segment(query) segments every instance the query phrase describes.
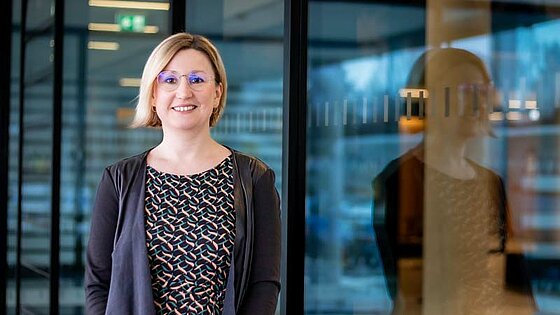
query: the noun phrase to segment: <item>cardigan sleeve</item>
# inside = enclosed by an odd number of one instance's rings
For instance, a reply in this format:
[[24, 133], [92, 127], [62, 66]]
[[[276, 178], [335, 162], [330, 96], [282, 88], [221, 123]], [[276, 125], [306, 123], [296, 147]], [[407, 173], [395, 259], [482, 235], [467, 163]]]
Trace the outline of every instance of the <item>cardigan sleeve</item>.
[[105, 314], [107, 303], [111, 274], [113, 243], [118, 217], [118, 198], [113, 181], [108, 170], [105, 169], [98, 188], [92, 211], [90, 235], [87, 249], [85, 279], [86, 314]]
[[272, 315], [275, 313], [278, 295], [280, 288], [280, 263], [281, 247], [280, 216], [280, 199], [274, 185], [275, 177], [274, 172], [269, 168], [257, 181], [254, 187], [253, 204], [254, 202], [254, 233], [253, 254], [251, 272], [249, 279], [248, 289], [244, 298], [238, 314], [249, 314]]

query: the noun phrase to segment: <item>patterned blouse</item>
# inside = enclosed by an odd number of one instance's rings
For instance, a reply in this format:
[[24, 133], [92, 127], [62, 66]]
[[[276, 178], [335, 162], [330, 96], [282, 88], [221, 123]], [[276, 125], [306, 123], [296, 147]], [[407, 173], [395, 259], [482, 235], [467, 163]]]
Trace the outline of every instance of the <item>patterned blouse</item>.
[[233, 197], [233, 166], [232, 157], [230, 156], [214, 168], [194, 175], [184, 176], [160, 172], [149, 166], [147, 167], [145, 209], [146, 239], [150, 266], [155, 307], [157, 314], [221, 314], [223, 309], [227, 280], [235, 238], [235, 215]]

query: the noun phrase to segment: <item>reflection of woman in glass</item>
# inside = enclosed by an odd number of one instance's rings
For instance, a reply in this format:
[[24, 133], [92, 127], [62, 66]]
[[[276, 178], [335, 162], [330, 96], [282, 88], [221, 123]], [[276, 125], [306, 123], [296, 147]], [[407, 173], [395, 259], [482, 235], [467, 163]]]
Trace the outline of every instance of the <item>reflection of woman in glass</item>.
[[86, 313], [94, 314], [274, 314], [279, 289], [280, 237], [279, 198], [274, 186], [274, 172], [259, 160], [223, 146], [211, 138], [210, 128], [217, 123], [224, 109], [227, 84], [225, 69], [217, 49], [204, 37], [182, 33], [167, 38], [154, 49], [145, 66], [133, 127], [162, 127], [163, 139], [159, 145], [141, 154], [118, 162], [106, 168], [100, 183], [92, 214], [92, 224], [88, 248], [85, 283], [86, 291]]
[[[490, 133], [487, 110], [491, 105], [492, 87], [488, 73], [480, 59], [471, 53], [464, 50], [449, 48], [428, 51], [416, 62], [409, 77], [408, 88], [416, 98], [413, 106], [421, 118], [425, 115], [424, 139], [420, 144], [389, 164], [374, 180], [376, 220], [375, 226], [391, 294], [395, 297], [394, 314], [459, 315], [463, 314], [482, 315], [512, 314], [508, 309], [508, 300], [505, 293], [504, 254], [508, 225], [507, 205], [503, 183], [498, 175], [466, 157], [467, 140]], [[418, 99], [420, 92], [426, 97], [422, 101]]]

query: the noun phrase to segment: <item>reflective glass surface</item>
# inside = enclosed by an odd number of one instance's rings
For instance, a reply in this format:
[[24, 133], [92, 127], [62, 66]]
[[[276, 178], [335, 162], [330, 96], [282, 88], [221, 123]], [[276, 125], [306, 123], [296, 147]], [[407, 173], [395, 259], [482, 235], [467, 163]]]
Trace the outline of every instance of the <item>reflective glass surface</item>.
[[558, 283], [560, 222], [557, 160], [559, 88], [558, 55], [560, 23], [555, 13], [559, 8], [555, 2], [511, 1], [434, 1], [424, 2], [347, 2], [311, 1], [309, 7], [307, 166], [305, 312], [312, 314], [558, 314], [560, 299]]
[[[18, 174], [19, 162], [18, 157], [19, 145], [17, 136], [19, 132], [19, 74], [20, 58], [19, 54], [20, 48], [14, 44], [12, 44], [11, 58], [11, 93], [9, 138], [8, 179], [8, 211], [7, 215], [8, 219], [7, 240], [7, 251], [6, 255], [8, 270], [6, 281], [6, 309], [9, 314], [15, 314], [16, 296], [16, 255], [18, 223]], [[15, 17], [20, 11], [20, 2], [15, 1], [12, 14], [13, 14], [12, 25], [18, 24], [20, 17]], [[20, 42], [20, 32], [12, 32], [12, 43], [18, 43]]]
[[[50, 258], [51, 248], [49, 240], [51, 235], [51, 189], [52, 172], [51, 167], [52, 159], [53, 103], [52, 99], [54, 79], [53, 54], [52, 40], [54, 35], [52, 30], [53, 18], [51, 11], [52, 1], [28, 1], [27, 26], [25, 33], [25, 50], [36, 52], [33, 57], [26, 55], [24, 59], [20, 58], [19, 38], [23, 35], [14, 33], [12, 40], [17, 41], [13, 44], [12, 85], [13, 104], [10, 119], [10, 159], [8, 227], [8, 251], [7, 256], [9, 271], [7, 294], [8, 312], [15, 312], [16, 288], [15, 275], [17, 269], [21, 277], [19, 292], [20, 311], [38, 314], [47, 314], [49, 305], [48, 287], [51, 271]], [[21, 86], [19, 84], [19, 67], [21, 63], [25, 66], [24, 77], [25, 88], [21, 91], [24, 99], [29, 99], [22, 108], [23, 116], [19, 115], [19, 95]], [[19, 2], [14, 4], [14, 25], [18, 24], [20, 19]], [[26, 136], [21, 139], [21, 146], [18, 138], [20, 125], [26, 130]], [[21, 185], [21, 206], [18, 221], [18, 185]], [[22, 234], [21, 239], [15, 237], [19, 228]], [[16, 253], [18, 245], [20, 249], [19, 262]], [[18, 167], [22, 168], [21, 178], [18, 175]], [[21, 159], [17, 158], [21, 149]]]
[[[84, 292], [83, 285], [84, 263], [91, 204], [103, 167], [125, 156], [134, 154], [157, 141], [158, 137], [153, 131], [128, 131], [126, 127], [137, 91], [134, 80], [121, 80], [140, 76], [145, 59], [151, 50], [167, 34], [167, 11], [90, 7], [87, 2], [66, 1], [65, 5], [63, 86], [62, 151], [60, 194], [60, 239], [59, 266], [60, 275], [59, 306], [60, 314], [83, 314]], [[20, 299], [20, 312], [26, 314], [48, 314], [50, 301], [49, 283], [50, 271], [50, 242], [52, 183], [53, 103], [54, 44], [53, 40], [54, 2], [28, 2], [26, 48], [23, 111], [23, 133], [19, 134], [19, 87], [20, 27], [21, 3], [15, 1], [14, 6], [12, 69], [13, 82], [10, 135], [10, 184], [9, 245], [8, 254], [10, 281], [8, 285], [8, 314], [15, 314], [18, 295]], [[20, 289], [16, 290], [15, 282], [18, 219], [17, 212], [17, 181], [21, 181], [22, 187]], [[145, 16], [145, 32], [139, 30], [123, 31], [118, 24], [122, 14], [129, 16]], [[18, 138], [23, 137], [23, 159], [18, 159]], [[18, 163], [23, 164], [23, 178], [17, 178]]]
[[283, 41], [284, 1], [274, 1], [212, 0], [187, 2], [186, 15], [186, 29], [190, 32], [204, 35], [212, 40], [220, 51], [226, 68], [228, 79], [228, 99], [225, 111], [220, 121], [212, 130], [213, 136], [219, 141], [238, 150], [254, 155], [272, 167], [276, 175], [276, 187], [281, 194], [282, 154], [282, 119]]
[[[140, 153], [160, 142], [161, 130], [127, 128], [134, 112], [141, 74], [148, 55], [161, 40], [170, 34], [170, 20], [169, 1], [149, 1], [164, 5], [153, 10], [133, 7], [148, 1], [132, 2], [126, 8], [94, 1], [66, 1], [64, 23], [63, 108], [62, 121], [62, 161], [60, 191], [60, 287], [59, 296], [60, 314], [83, 314], [84, 293], [83, 278], [92, 202], [104, 167], [122, 158]], [[48, 312], [49, 302], [50, 240], [53, 112], [53, 1], [29, 1], [27, 17], [29, 39], [26, 43], [23, 132], [19, 134], [19, 55], [21, 2], [13, 1], [12, 103], [10, 121], [10, 184], [8, 248], [9, 276], [7, 305], [9, 314], [14, 314], [19, 295], [23, 314], [42, 314]], [[236, 149], [257, 156], [273, 167], [277, 175], [277, 188], [281, 187], [283, 30], [283, 1], [250, 2], [244, 1], [188, 1], [185, 13], [188, 31], [208, 36], [217, 46], [225, 63], [229, 82], [228, 99], [223, 118], [211, 132], [217, 140]], [[17, 190], [19, 182], [23, 185], [21, 231], [21, 288], [16, 290], [18, 228]], [[23, 137], [23, 159], [18, 159], [19, 137]], [[21, 180], [17, 175], [20, 162], [24, 168]]]

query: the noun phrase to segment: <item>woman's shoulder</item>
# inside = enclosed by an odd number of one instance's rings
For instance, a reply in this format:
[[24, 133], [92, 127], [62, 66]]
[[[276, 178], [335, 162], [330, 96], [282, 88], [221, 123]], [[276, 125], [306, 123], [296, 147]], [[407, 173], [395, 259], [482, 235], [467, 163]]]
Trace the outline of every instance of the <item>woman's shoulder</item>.
[[113, 174], [115, 173], [139, 168], [145, 165], [145, 160], [149, 150], [145, 150], [147, 151], [131, 156], [127, 157], [117, 161], [112, 164], [108, 165], [106, 168], [109, 172]]
[[466, 159], [469, 163], [475, 170], [477, 174], [481, 175], [485, 178], [492, 178], [490, 179], [501, 181], [501, 177], [497, 172], [490, 168], [482, 165], [479, 163], [471, 159]]
[[241, 174], [249, 174], [252, 179], [256, 181], [263, 175], [267, 173], [271, 174], [274, 178], [275, 175], [273, 169], [262, 160], [252, 155], [246, 153], [231, 149], [233, 153], [234, 161], [235, 165], [238, 169]]
[[240, 166], [246, 166], [264, 171], [271, 169], [265, 162], [258, 158], [250, 154], [239, 151], [232, 149], [233, 155], [235, 159]]
[[424, 164], [416, 155], [414, 149], [413, 149], [406, 152], [402, 155], [390, 161], [374, 179], [374, 182], [384, 182], [392, 178], [400, 179], [400, 173], [404, 171], [409, 172], [417, 172], [423, 170]]

